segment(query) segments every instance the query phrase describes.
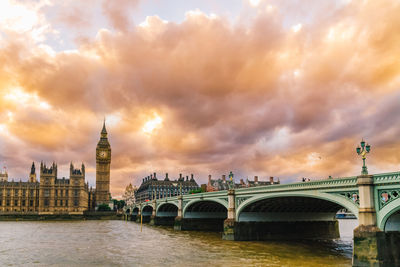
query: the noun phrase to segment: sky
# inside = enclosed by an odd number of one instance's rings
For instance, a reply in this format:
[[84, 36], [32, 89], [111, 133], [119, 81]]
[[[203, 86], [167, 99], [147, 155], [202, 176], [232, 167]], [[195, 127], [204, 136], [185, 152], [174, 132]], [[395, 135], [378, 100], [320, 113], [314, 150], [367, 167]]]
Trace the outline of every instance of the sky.
[[95, 148], [99, 139], [104, 116], [112, 151], [111, 176], [111, 194], [119, 197], [128, 184], [140, 185], [142, 178], [154, 172], [162, 179], [167, 171], [172, 178], [193, 173], [198, 183], [206, 183], [209, 173], [216, 179], [232, 171], [236, 180], [255, 177], [265, 181], [272, 175], [284, 183], [299, 181], [304, 177], [315, 179], [358, 175], [361, 170], [361, 159], [356, 153], [356, 147], [363, 137], [372, 147], [367, 162], [370, 173], [399, 171], [400, 160], [400, 1], [391, 0], [372, 1], [330, 0], [325, 1], [253, 0], [192, 0], [112, 0], [63, 1], [43, 0], [31, 1], [1, 0], [0, 5], [0, 163], [7, 168], [10, 179], [27, 181], [32, 161], [57, 162], [59, 177], [69, 177], [69, 163], [86, 163], [86, 178], [90, 185], [95, 186]]

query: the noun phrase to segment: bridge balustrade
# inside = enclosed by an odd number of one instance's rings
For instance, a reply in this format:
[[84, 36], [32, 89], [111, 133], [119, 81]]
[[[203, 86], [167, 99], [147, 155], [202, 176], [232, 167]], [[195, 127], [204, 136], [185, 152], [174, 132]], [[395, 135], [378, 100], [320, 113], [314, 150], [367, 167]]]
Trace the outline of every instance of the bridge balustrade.
[[232, 240], [298, 239], [311, 238], [322, 239], [339, 237], [338, 224], [335, 215], [340, 209], [346, 209], [357, 217], [360, 225], [354, 231], [354, 241], [353, 262], [354, 266], [363, 266], [371, 264], [375, 266], [395, 266], [400, 263], [400, 172], [372, 175], [365, 175], [330, 179], [300, 183], [284, 184], [196, 194], [165, 198], [155, 200], [151, 203], [138, 203], [138, 217], [141, 213], [154, 219], [150, 219], [155, 224], [173, 225], [176, 230], [206, 230], [223, 231], [223, 239]]

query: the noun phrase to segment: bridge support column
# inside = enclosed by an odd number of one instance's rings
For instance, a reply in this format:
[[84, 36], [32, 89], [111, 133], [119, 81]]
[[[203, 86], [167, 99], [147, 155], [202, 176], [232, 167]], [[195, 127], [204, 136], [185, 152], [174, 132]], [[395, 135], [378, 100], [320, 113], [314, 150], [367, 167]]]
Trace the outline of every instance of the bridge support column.
[[224, 221], [224, 225], [223, 230], [224, 228], [223, 237], [222, 235], [223, 240], [235, 240], [235, 219], [236, 215], [235, 208], [235, 193], [234, 189], [230, 189], [229, 191], [228, 189], [228, 216], [226, 220]]
[[150, 220], [149, 224], [152, 225], [156, 225], [156, 200], [154, 199], [152, 203], [152, 209], [153, 207], [151, 218], [150, 216]]
[[174, 230], [182, 230], [183, 216], [182, 211], [183, 213], [183, 198], [181, 194], [179, 197], [178, 195], [178, 214], [176, 218], [175, 219], [174, 226]]
[[359, 218], [359, 226], [354, 231], [353, 262], [353, 266], [384, 266], [383, 251], [385, 244], [385, 240], [384, 233], [376, 226], [376, 215], [374, 197], [374, 180], [372, 175], [362, 175], [357, 177], [357, 183], [359, 190], [359, 194], [360, 206], [358, 220]]
[[141, 223], [141, 216], [142, 212], [141, 209], [142, 209], [141, 205], [138, 206], [139, 210], [138, 208], [138, 213], [136, 217], [136, 222]]

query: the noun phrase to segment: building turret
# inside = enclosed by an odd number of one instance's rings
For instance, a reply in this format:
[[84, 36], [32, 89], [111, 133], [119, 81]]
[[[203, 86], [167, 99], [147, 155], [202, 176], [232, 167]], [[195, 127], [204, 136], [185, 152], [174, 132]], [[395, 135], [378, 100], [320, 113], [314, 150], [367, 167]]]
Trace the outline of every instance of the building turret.
[[32, 183], [37, 182], [36, 175], [35, 165], [33, 161], [32, 163], [31, 170], [29, 176], [29, 182], [31, 182]]
[[51, 167], [47, 167], [45, 163], [41, 162], [40, 173], [40, 183], [42, 184], [44, 183], [49, 185], [54, 184], [57, 177], [57, 165], [53, 162], [52, 166]]
[[84, 167], [83, 163], [81, 169], [76, 169], [72, 163], [71, 161], [70, 168], [70, 176], [71, 184], [74, 186], [84, 186], [85, 184], [85, 180]]
[[85, 164], [84, 166], [83, 161], [81, 167], [82, 173], [85, 177]]
[[9, 181], [8, 180], [8, 175], [5, 165], [3, 168], [3, 171], [0, 171], [0, 182], [4, 181], [5, 182]]

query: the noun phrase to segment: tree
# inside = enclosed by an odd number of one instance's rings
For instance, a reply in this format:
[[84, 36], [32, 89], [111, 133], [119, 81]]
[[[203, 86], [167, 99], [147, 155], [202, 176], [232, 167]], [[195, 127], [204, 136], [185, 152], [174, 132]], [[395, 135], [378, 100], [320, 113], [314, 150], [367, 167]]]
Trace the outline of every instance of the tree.
[[123, 200], [121, 200], [113, 199], [114, 207], [119, 210], [120, 209], [122, 209], [125, 205], [125, 201]]
[[98, 208], [97, 211], [111, 211], [111, 209], [108, 204], [100, 204], [99, 206], [98, 204]]

